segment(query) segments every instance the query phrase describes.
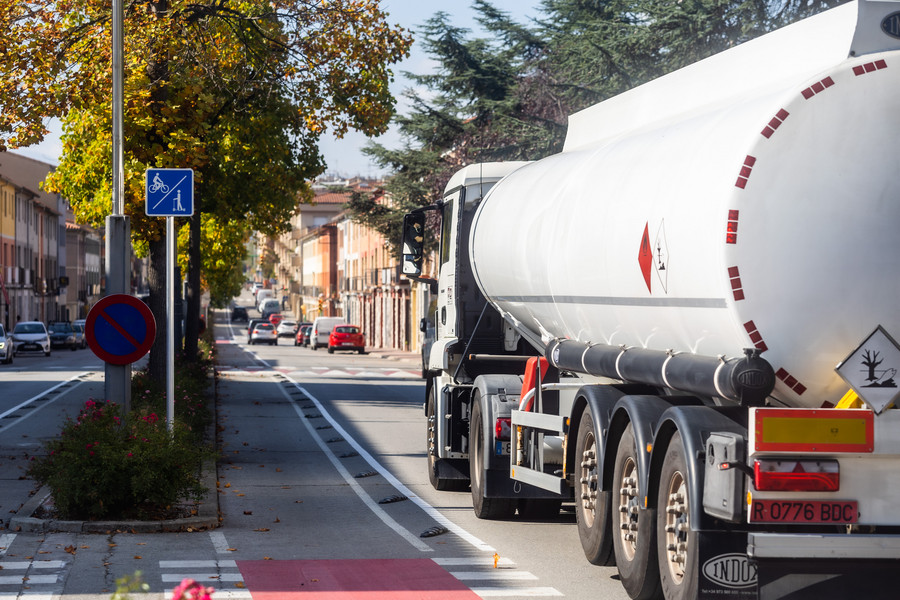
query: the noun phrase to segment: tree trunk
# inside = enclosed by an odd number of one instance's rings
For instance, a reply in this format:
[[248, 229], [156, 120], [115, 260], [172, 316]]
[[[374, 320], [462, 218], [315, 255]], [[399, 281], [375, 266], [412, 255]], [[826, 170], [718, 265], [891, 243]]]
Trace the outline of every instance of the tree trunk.
[[198, 354], [198, 341], [200, 332], [201, 290], [201, 235], [202, 231], [200, 198], [202, 191], [201, 186], [195, 186], [195, 190], [201, 193], [195, 193], [194, 202], [194, 212], [190, 219], [189, 243], [188, 252], [189, 257], [187, 278], [184, 353], [187, 361], [196, 361]]
[[148, 304], [156, 320], [156, 333], [155, 340], [150, 352], [148, 370], [151, 380], [162, 383], [166, 382], [167, 351], [166, 340], [167, 327], [166, 312], [166, 241], [164, 237], [159, 240], [149, 242], [149, 265], [147, 278], [150, 292]]

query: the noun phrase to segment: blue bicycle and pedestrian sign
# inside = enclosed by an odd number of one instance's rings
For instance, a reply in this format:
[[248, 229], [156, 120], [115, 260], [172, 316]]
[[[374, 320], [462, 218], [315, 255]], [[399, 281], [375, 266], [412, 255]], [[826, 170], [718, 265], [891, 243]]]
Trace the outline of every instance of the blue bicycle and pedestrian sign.
[[145, 176], [146, 196], [145, 211], [148, 216], [163, 216], [167, 217], [184, 216], [191, 216], [193, 212], [193, 169], [162, 169], [152, 168], [146, 170]]

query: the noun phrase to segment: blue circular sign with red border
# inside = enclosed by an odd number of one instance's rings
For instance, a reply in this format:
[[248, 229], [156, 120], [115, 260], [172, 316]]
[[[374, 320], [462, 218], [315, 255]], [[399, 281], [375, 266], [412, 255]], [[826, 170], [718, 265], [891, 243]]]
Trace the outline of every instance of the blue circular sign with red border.
[[103, 298], [90, 310], [85, 322], [85, 334], [89, 346], [96, 356], [108, 363], [119, 365], [131, 364], [145, 355], [150, 349], [155, 339], [156, 331], [155, 319], [149, 307], [139, 298], [125, 294], [114, 294]]

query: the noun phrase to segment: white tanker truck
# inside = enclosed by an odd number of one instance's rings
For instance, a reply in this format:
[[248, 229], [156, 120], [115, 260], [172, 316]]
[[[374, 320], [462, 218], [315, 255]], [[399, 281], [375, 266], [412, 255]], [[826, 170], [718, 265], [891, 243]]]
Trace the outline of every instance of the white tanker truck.
[[[452, 176], [441, 203], [406, 215], [402, 271], [437, 290], [436, 337], [427, 364], [427, 449], [430, 481], [438, 489], [471, 488], [475, 513], [482, 518], [538, 515], [573, 500], [581, 544], [589, 562], [615, 566], [631, 598], [895, 598], [897, 585], [884, 581], [900, 564], [900, 410], [895, 410], [900, 352], [892, 337], [900, 334], [900, 4], [859, 0], [812, 17], [661, 78], [571, 116], [564, 152], [535, 162], [470, 165]], [[436, 280], [422, 274], [423, 228], [429, 209], [441, 212], [439, 273]]]

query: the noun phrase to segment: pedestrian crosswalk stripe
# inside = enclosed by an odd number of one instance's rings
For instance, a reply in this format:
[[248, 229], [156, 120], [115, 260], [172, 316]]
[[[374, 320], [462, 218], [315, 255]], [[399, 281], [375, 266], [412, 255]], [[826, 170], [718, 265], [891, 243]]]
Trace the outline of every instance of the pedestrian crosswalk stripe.
[[549, 587], [514, 588], [509, 587], [505, 588], [469, 588], [476, 594], [482, 598], [509, 597], [515, 598], [536, 597], [562, 597], [565, 595], [554, 588]]
[[232, 560], [192, 560], [174, 561], [160, 560], [159, 565], [160, 569], [176, 569], [180, 568], [187, 569], [204, 569], [237, 568], [236, 561]]
[[468, 571], [458, 572], [450, 571], [450, 574], [460, 580], [537, 580], [537, 576], [525, 571], [518, 571], [503, 569], [493, 569], [489, 571]]
[[205, 582], [215, 583], [213, 582], [242, 582], [244, 577], [239, 573], [223, 573], [219, 574], [213, 573], [181, 573], [177, 574], [162, 574], [162, 582], [180, 582], [184, 579], [192, 579], [202, 584]]

